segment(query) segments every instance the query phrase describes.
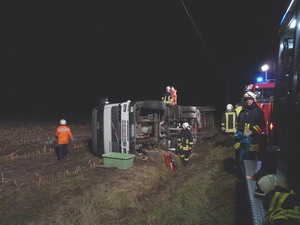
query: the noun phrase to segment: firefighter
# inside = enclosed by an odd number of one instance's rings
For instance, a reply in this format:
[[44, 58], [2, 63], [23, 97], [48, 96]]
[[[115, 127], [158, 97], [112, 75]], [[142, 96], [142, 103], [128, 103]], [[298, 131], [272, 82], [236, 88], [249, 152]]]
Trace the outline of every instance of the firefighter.
[[241, 109], [242, 111], [242, 107], [241, 103], [236, 103], [235, 106], [235, 111], [237, 115], [238, 116], [239, 116]]
[[177, 105], [177, 91], [172, 85], [170, 91], [171, 92], [172, 100], [172, 105]]
[[178, 145], [180, 152], [180, 157], [182, 161], [184, 166], [187, 166], [189, 162], [189, 158], [192, 152], [193, 140], [192, 134], [189, 128], [189, 124], [188, 122], [184, 122], [182, 125], [182, 130], [179, 132], [178, 137]]
[[258, 106], [256, 103], [256, 97], [254, 93], [249, 91], [244, 94], [243, 99], [244, 102], [243, 107], [239, 114], [237, 121], [237, 131], [235, 135], [239, 141], [244, 143], [242, 146], [242, 144], [238, 147], [239, 161], [241, 168], [241, 172], [245, 173], [244, 168], [244, 159], [256, 160], [259, 147], [259, 139], [265, 127], [265, 123], [264, 114], [262, 110]]
[[170, 90], [171, 89], [170, 86], [167, 86], [164, 93], [163, 94], [161, 100], [165, 103], [169, 105], [173, 104], [172, 103], [172, 96]]
[[226, 109], [226, 110], [223, 114], [221, 120], [221, 128], [225, 133], [226, 138], [226, 142], [225, 146], [228, 147], [232, 146], [233, 142], [233, 134], [235, 133], [236, 129], [236, 117], [237, 117], [236, 113], [233, 108], [233, 105], [231, 104], [227, 104]]
[[61, 119], [63, 120], [60, 120], [60, 126], [57, 127], [55, 132], [55, 136], [58, 140], [57, 156], [57, 160], [60, 161], [67, 157], [67, 147], [69, 143], [69, 139], [71, 139], [73, 143], [74, 142], [74, 138], [71, 131], [70, 127], [66, 125], [67, 123], [65, 119]]
[[268, 225], [287, 225], [300, 224], [300, 195], [293, 190], [289, 188], [284, 178], [279, 176], [275, 174], [269, 174], [264, 176], [258, 181], [257, 185], [261, 191], [261, 195], [264, 196], [265, 204], [269, 210], [267, 210], [266, 223]]
[[[233, 140], [233, 147], [235, 150], [235, 168], [238, 168], [239, 166], [239, 148], [241, 143], [238, 140], [234, 139]], [[237, 123], [238, 117], [239, 116], [241, 109], [242, 111], [242, 104], [240, 103], [236, 103], [235, 105], [235, 109], [234, 109], [236, 113], [236, 125], [237, 127]]]

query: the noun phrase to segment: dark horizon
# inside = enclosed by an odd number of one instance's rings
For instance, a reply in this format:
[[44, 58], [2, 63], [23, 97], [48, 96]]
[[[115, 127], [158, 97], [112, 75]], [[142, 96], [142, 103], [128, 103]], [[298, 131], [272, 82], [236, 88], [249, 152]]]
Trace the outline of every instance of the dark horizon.
[[24, 113], [28, 114], [51, 113], [55, 114], [72, 113], [86, 113], [96, 106], [100, 97], [108, 97], [111, 102], [120, 102], [128, 100], [159, 100], [166, 86], [172, 84], [178, 91], [178, 105], [209, 105], [216, 106], [218, 110], [223, 110], [228, 102], [233, 104], [239, 101], [244, 86], [254, 81], [256, 75], [261, 74], [260, 68], [263, 63], [270, 63], [271, 67], [269, 73], [270, 78], [274, 73], [274, 66], [276, 62], [278, 45], [277, 34], [281, 19], [290, 1], [255, 1], [244, 3], [237, 1], [226, 2], [220, 1], [202, 4], [197, 1], [124, 1], [115, 0], [108, 3], [62, 3], [58, 6], [51, 3], [22, 3], [8, 6], [5, 21], [5, 42], [4, 51], [5, 59], [2, 74], [3, 78], [1, 91], [2, 113]]

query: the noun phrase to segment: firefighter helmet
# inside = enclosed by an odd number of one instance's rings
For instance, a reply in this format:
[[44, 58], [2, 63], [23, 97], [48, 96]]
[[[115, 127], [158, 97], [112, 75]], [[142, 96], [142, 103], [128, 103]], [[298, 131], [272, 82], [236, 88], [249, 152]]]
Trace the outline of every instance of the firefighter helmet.
[[168, 86], [167, 85], [166, 90], [170, 90], [170, 86]]
[[279, 186], [283, 188], [288, 188], [288, 186], [284, 178], [275, 174], [269, 174], [260, 178], [257, 183], [258, 185], [258, 186], [263, 193], [265, 195], [274, 190], [276, 186]]
[[227, 104], [226, 109], [229, 110], [233, 110], [233, 105], [231, 104]]
[[184, 122], [182, 125], [183, 129], [187, 129], [189, 127], [189, 123], [188, 122]]
[[253, 92], [249, 91], [248, 91], [244, 94], [243, 98], [245, 99], [246, 98], [251, 98], [255, 101], [253, 102], [256, 102], [256, 96]]
[[63, 120], [60, 120], [60, 124], [62, 125], [66, 125], [67, 123], [65, 119], [61, 119]]

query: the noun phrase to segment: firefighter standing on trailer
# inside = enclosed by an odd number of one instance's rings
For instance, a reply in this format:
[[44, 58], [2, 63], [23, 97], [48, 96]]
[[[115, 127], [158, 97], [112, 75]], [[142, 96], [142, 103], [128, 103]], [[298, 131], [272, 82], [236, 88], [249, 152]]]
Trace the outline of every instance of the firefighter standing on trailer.
[[165, 92], [163, 94], [161, 99], [162, 101], [163, 102], [169, 105], [172, 104], [172, 96], [170, 90], [171, 89], [170, 86], [167, 86]]
[[233, 134], [235, 133], [236, 129], [236, 123], [237, 115], [233, 108], [233, 105], [231, 104], [227, 104], [226, 109], [226, 110], [223, 114], [221, 120], [221, 128], [223, 132], [224, 130], [226, 137], [226, 144], [225, 142], [226, 147], [228, 147], [232, 146], [233, 142]]
[[60, 126], [57, 127], [55, 132], [55, 136], [58, 140], [57, 159], [59, 161], [60, 161], [66, 157], [67, 157], [67, 146], [69, 142], [69, 138], [70, 139], [74, 142], [74, 140], [70, 127], [66, 125], [67, 123], [65, 119], [61, 119], [63, 120], [60, 120]]
[[184, 166], [187, 166], [189, 162], [189, 158], [192, 152], [193, 140], [192, 134], [190, 130], [189, 129], [189, 124], [188, 122], [184, 122], [182, 125], [182, 130], [179, 132], [178, 137], [178, 145], [180, 152], [180, 157], [182, 161]]
[[171, 92], [172, 100], [172, 105], [177, 105], [177, 91], [172, 85], [170, 91]]
[[[240, 145], [239, 149], [239, 155], [240, 165], [243, 173], [244, 171], [243, 167], [244, 161], [243, 163], [244, 159], [256, 160], [259, 147], [258, 142], [259, 144], [259, 140], [261, 133], [265, 130], [265, 125], [264, 112], [260, 109], [256, 103], [256, 97], [254, 93], [248, 90], [243, 97], [244, 105], [238, 117], [237, 127], [237, 131], [235, 135], [239, 137], [239, 139], [251, 141], [249, 143], [245, 141], [246, 145]], [[250, 146], [248, 147], [245, 146]]]

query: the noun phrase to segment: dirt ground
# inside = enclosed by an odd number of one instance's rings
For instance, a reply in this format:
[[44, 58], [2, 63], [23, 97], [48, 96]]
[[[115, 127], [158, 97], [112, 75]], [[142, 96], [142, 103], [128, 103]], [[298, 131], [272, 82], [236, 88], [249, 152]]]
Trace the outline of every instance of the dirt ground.
[[[155, 167], [161, 170], [168, 171], [163, 158], [164, 151], [156, 149], [147, 152], [147, 159], [137, 156], [134, 161], [134, 167], [126, 171], [120, 170], [104, 169], [100, 167], [103, 163], [102, 159], [96, 156], [91, 153], [91, 124], [89, 119], [72, 121], [69, 125], [75, 138], [75, 143], [70, 143], [68, 147], [69, 153], [65, 160], [58, 162], [56, 159], [56, 142], [53, 136], [57, 123], [57, 119], [49, 119], [42, 122], [39, 120], [22, 120], [22, 124], [19, 120], [9, 120], [1, 121], [0, 134], [0, 200], [5, 198], [9, 193], [31, 190], [49, 183], [59, 181], [63, 181], [65, 177], [69, 177], [77, 173], [86, 174], [88, 182], [79, 184], [71, 190], [64, 192], [63, 202], [65, 198], [79, 198], [90, 188], [98, 183], [108, 187], [112, 185], [124, 185], [125, 180], [130, 180], [134, 181], [138, 177], [145, 180], [143, 173], [151, 177], [151, 168]], [[141, 195], [141, 201], [149, 200], [150, 204], [160, 203], [159, 199], [162, 195], [162, 191], [169, 192], [180, 183], [184, 183], [185, 179], [193, 175], [194, 171], [192, 167], [184, 169], [173, 152], [171, 153], [175, 162], [175, 168], [176, 172], [172, 173], [170, 180], [161, 180], [153, 187]], [[191, 164], [200, 164], [203, 159], [209, 154], [209, 151], [222, 143], [223, 139], [222, 135], [217, 135], [211, 139], [200, 139], [193, 152], [191, 159]], [[121, 212], [119, 216], [115, 216], [116, 220], [111, 224], [120, 224], [115, 221], [121, 221], [126, 222], [129, 218], [130, 212], [124, 211]], [[244, 211], [241, 207], [242, 203], [238, 203], [238, 215], [243, 215]], [[21, 206], [30, 208], [32, 203], [27, 202], [28, 206]], [[174, 182], [174, 185], [168, 185], [168, 182]], [[140, 179], [137, 183], [141, 183]], [[12, 222], [9, 224], [16, 224]]]
[[[62, 161], [57, 161], [56, 156], [56, 152], [57, 142], [53, 135], [58, 122], [52, 118], [48, 118], [43, 120], [29, 120], [13, 119], [1, 121], [0, 136], [0, 197], [10, 192], [33, 188], [71, 174], [81, 172], [87, 172], [103, 164], [102, 159], [96, 156], [91, 153], [91, 125], [89, 119], [81, 121], [75, 121], [69, 124], [75, 138], [75, 142], [68, 145], [68, 157]], [[164, 162], [160, 162], [153, 159], [163, 152], [159, 150], [154, 150], [148, 153], [148, 159], [144, 160], [140, 157], [136, 157], [134, 165], [138, 166], [139, 162], [143, 164], [158, 164], [165, 166]], [[158, 158], [163, 159], [163, 157]]]
[[68, 155], [66, 159], [62, 161], [57, 161], [56, 156], [56, 152], [57, 142], [53, 135], [58, 122], [50, 118], [42, 122], [37, 120], [28, 120], [14, 119], [1, 121], [0, 136], [0, 196], [12, 191], [17, 191], [26, 188], [30, 188], [41, 185], [43, 183], [50, 182], [55, 180], [62, 176], [84, 171], [88, 171], [92, 168], [102, 163], [100, 158], [94, 155], [90, 152], [91, 134], [91, 126], [88, 120], [76, 122], [70, 125], [72, 131], [75, 138], [75, 142], [68, 145]]

